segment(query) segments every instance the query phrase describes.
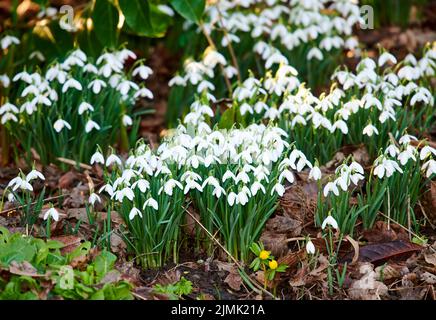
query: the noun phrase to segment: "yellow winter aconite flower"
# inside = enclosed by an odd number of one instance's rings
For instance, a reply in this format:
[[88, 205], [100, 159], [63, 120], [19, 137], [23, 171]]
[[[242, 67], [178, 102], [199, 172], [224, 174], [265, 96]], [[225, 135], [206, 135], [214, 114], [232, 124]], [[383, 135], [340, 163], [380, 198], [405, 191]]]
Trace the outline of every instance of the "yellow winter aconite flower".
[[269, 263], [269, 265], [270, 269], [274, 270], [277, 269], [278, 265], [278, 262], [275, 260], [271, 260]]
[[269, 252], [265, 250], [262, 250], [259, 255], [259, 258], [263, 260], [264, 260], [268, 259], [269, 255]]

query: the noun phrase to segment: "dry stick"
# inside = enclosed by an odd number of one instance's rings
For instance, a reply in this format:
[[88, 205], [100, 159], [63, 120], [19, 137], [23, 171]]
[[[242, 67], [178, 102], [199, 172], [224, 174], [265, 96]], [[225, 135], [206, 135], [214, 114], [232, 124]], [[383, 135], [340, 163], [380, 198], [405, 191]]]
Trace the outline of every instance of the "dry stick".
[[[415, 237], [422, 240], [422, 238], [415, 233], [409, 229], [405, 227], [389, 217], [385, 215], [381, 212], [379, 212], [379, 214], [390, 220], [401, 228], [413, 235]], [[431, 249], [434, 252], [436, 252], [436, 249], [432, 248], [431, 246], [427, 245], [427, 247]]]
[[[200, 27], [210, 46], [215, 50], [216, 50], [216, 46], [213, 40], [210, 36], [206, 31], [202, 23], [200, 23]], [[232, 87], [230, 81], [227, 76], [225, 72], [224, 67], [220, 64], [219, 63], [221, 71], [224, 77], [227, 88], [231, 96], [233, 93]]]
[[418, 203], [425, 218], [426, 218], [433, 230], [436, 229], [436, 226], [431, 222], [426, 213], [420, 201], [418, 201]]
[[58, 157], [57, 160], [63, 163], [68, 164], [74, 166], [79, 165], [80, 168], [88, 170], [92, 170], [92, 166], [82, 163], [69, 159], [61, 157]]
[[[242, 272], [244, 269], [243, 267], [236, 258], [234, 258], [232, 254], [212, 235], [193, 214], [190, 213], [188, 209], [186, 209], [186, 211], [190, 216], [206, 233], [219, 247], [223, 250], [238, 267]], [[250, 282], [256, 287], [263, 292], [267, 294], [273, 298], [275, 298], [274, 295], [254, 282]], [[248, 276], [247, 279], [249, 279]]]
[[[25, 208], [25, 207], [37, 204], [38, 201], [36, 201], [26, 205], [23, 205], [9, 209], [1, 211], [0, 214], [0, 215], [5, 214], [18, 210]], [[50, 200], [55, 200], [64, 196], [66, 195], [59, 195], [57, 196], [51, 197], [44, 199], [43, 198], [43, 202], [52, 201]]]

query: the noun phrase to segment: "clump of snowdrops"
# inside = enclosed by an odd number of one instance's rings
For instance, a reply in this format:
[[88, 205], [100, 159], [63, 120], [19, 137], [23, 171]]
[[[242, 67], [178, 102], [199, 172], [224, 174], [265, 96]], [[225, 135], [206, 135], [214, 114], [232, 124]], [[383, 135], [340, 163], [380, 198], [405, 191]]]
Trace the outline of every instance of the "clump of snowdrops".
[[[229, 130], [212, 129], [203, 121], [197, 126], [180, 126], [169, 136], [163, 142], [156, 151], [152, 151], [142, 143], [136, 148], [125, 162], [116, 156], [111, 154], [105, 161], [101, 153], [94, 155], [92, 163], [99, 162], [110, 168], [106, 175], [107, 184], [100, 189], [110, 195], [114, 208], [121, 213], [128, 225], [130, 242], [137, 255], [141, 255], [150, 260], [156, 253], [165, 257], [156, 264], [163, 263], [169, 252], [168, 245], [172, 249], [173, 257], [177, 258], [175, 248], [180, 236], [180, 224], [184, 222], [187, 215], [182, 212], [196, 209], [200, 217], [199, 221], [209, 232], [217, 237], [234, 257], [245, 262], [249, 261], [251, 244], [257, 241], [267, 220], [275, 212], [278, 197], [284, 194], [286, 184], [295, 182], [294, 172], [299, 172], [308, 167], [314, 172], [320, 170], [311, 164], [303, 153], [282, 139], [287, 135], [278, 127], [253, 124], [243, 129], [233, 128]], [[202, 237], [200, 229], [197, 233], [197, 244], [206, 243], [205, 249], [210, 249], [212, 244], [211, 239]], [[320, 172], [316, 176], [320, 179]]]
[[[192, 92], [196, 89], [199, 93], [206, 87], [222, 97], [226, 91], [231, 94], [234, 87], [230, 80], [235, 79], [239, 82], [248, 76], [248, 71], [252, 70], [261, 74], [274, 69], [280, 64], [287, 64], [291, 61], [294, 66], [298, 66], [299, 75], [312, 86], [325, 82], [333, 70], [332, 66], [337, 65], [344, 49], [355, 50], [359, 43], [352, 35], [352, 28], [357, 24], [364, 22], [360, 15], [359, 6], [352, 1], [340, 0], [329, 2], [318, 0], [285, 2], [277, 0], [264, 1], [250, 0], [246, 1], [217, 1], [208, 4], [205, 11], [204, 18], [198, 26], [186, 21], [185, 29], [192, 33], [203, 33], [209, 46], [206, 50], [195, 45], [188, 48], [188, 53], [195, 57], [190, 57], [185, 61], [183, 74], [175, 77], [169, 84], [179, 86], [172, 90], [172, 103], [183, 101], [189, 105], [192, 101]], [[219, 58], [215, 59], [210, 55], [210, 51], [216, 51]], [[201, 57], [197, 54], [204, 51]], [[309, 76], [317, 73], [317, 77]]]
[[[399, 64], [393, 55], [383, 51], [377, 61], [365, 57], [357, 66], [357, 73], [337, 70], [333, 78], [339, 81], [333, 84], [329, 92], [316, 96], [298, 78], [298, 70], [286, 63], [281, 63], [275, 73], [268, 71], [261, 79], [252, 75], [236, 86], [232, 96], [232, 100], [225, 103], [229, 107], [223, 111], [218, 108], [215, 113], [198, 107], [197, 101], [191, 107], [191, 112], [184, 117], [184, 122], [195, 125], [199, 122], [218, 123], [220, 127], [227, 128], [232, 126], [235, 122], [245, 126], [250, 124], [271, 121], [287, 132], [290, 140], [295, 142], [296, 147], [302, 150], [312, 162], [318, 159], [322, 165], [330, 160], [336, 151], [345, 144], [365, 144], [371, 156], [377, 156], [380, 148], [387, 144], [391, 132], [397, 140], [406, 130], [426, 131], [434, 121], [434, 90], [431, 84], [436, 68], [436, 48], [427, 46], [420, 61], [411, 55]], [[207, 86], [201, 86], [200, 105], [215, 105], [219, 103]]]
[[[129, 58], [136, 59], [136, 55], [128, 49], [112, 52], [105, 52], [95, 60], [86, 56], [79, 48], [68, 55], [64, 61], [52, 63], [43, 70], [22, 70], [11, 79], [15, 84], [7, 102], [0, 107], [1, 122], [15, 140], [16, 144], [20, 144], [25, 153], [25, 158], [30, 164], [35, 152], [43, 164], [55, 163], [59, 157], [72, 159], [78, 162], [88, 162], [97, 145], [107, 151], [108, 146], [118, 141], [126, 150], [129, 146], [129, 142], [135, 141], [138, 127], [138, 115], [148, 110], [135, 110], [135, 101], [141, 97], [152, 98], [152, 93], [147, 88], [132, 81], [136, 75], [145, 81], [153, 71], [138, 60], [129, 72], [125, 70], [125, 63]], [[13, 149], [18, 157], [19, 149]], [[130, 138], [128, 131], [130, 127]]]

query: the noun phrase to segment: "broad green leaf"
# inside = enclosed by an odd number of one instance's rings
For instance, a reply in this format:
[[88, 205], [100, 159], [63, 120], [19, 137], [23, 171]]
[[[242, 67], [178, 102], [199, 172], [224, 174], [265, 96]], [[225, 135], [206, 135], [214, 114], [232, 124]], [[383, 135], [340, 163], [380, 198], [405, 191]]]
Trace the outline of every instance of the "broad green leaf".
[[119, 0], [119, 5], [125, 17], [127, 26], [137, 35], [149, 37], [163, 37], [170, 22], [170, 18], [162, 12], [155, 6], [144, 0]]
[[102, 279], [113, 267], [115, 263], [116, 259], [115, 255], [107, 251], [103, 251], [99, 256], [97, 256], [94, 262], [96, 275], [97, 275], [98, 280]]
[[117, 9], [112, 3], [107, 0], [96, 0], [94, 8], [92, 15], [93, 24], [96, 35], [101, 44], [105, 46], [114, 48], [117, 44], [117, 27], [119, 19], [119, 14]]
[[200, 21], [204, 11], [205, 7], [205, 0], [170, 0], [171, 5], [172, 5], [177, 12], [186, 19], [196, 23], [198, 24]]

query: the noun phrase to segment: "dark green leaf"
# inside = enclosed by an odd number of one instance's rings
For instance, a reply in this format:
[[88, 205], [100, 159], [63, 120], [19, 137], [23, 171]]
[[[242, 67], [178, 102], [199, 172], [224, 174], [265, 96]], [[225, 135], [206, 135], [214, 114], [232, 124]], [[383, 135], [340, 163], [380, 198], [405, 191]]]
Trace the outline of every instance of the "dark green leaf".
[[117, 8], [111, 3], [107, 0], [96, 0], [95, 6], [92, 14], [92, 18], [95, 32], [97, 37], [101, 44], [105, 46], [114, 48], [117, 44], [117, 27], [119, 18], [119, 14]]
[[170, 2], [176, 11], [182, 16], [186, 19], [196, 23], [198, 24], [200, 21], [204, 11], [205, 7], [205, 0], [170, 0]]

